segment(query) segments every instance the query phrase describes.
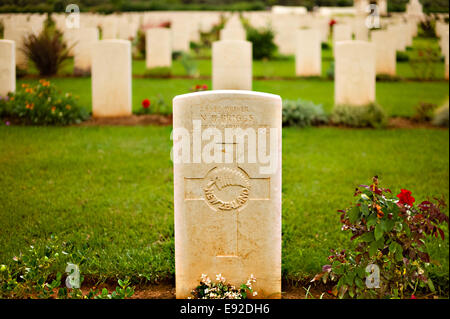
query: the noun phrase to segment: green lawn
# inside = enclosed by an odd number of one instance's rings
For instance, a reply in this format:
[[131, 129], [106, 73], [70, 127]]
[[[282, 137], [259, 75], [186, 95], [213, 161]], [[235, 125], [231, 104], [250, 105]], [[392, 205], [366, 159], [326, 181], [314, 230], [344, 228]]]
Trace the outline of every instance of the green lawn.
[[[12, 264], [12, 257], [31, 244], [38, 245], [55, 233], [60, 240], [72, 243], [87, 259], [81, 270], [83, 274], [90, 274], [98, 278], [111, 278], [117, 276], [147, 277], [151, 280], [173, 278], [174, 270], [173, 192], [170, 133], [171, 127], [12, 127], [0, 126], [0, 263]], [[449, 130], [356, 130], [329, 128], [290, 129], [283, 129], [283, 278], [298, 279], [310, 277], [321, 269], [331, 248], [349, 247], [349, 235], [340, 231], [339, 215], [336, 210], [346, 207], [352, 200], [354, 187], [362, 183], [367, 183], [374, 174], [379, 175], [383, 185], [388, 186], [395, 192], [402, 188], [410, 189], [418, 202], [436, 194], [449, 199]], [[431, 266], [431, 271], [441, 284], [448, 283], [449, 255], [448, 228], [445, 242], [433, 239], [427, 243], [433, 259], [438, 261], [442, 266]]]
[[[408, 117], [414, 115], [414, 109], [421, 101], [440, 105], [448, 99], [448, 82], [378, 82], [377, 87], [377, 101], [390, 116], [403, 116]], [[315, 79], [300, 79], [298, 80], [262, 80], [253, 82], [253, 87], [255, 91], [267, 92], [277, 94], [286, 99], [295, 99], [300, 98], [324, 105], [324, 109], [328, 112], [332, 110], [334, 99], [334, 82]], [[205, 83], [211, 85], [210, 80], [188, 79], [158, 79], [136, 78], [132, 82], [133, 96], [133, 110], [139, 110], [141, 101], [146, 98], [153, 99], [159, 94], [163, 96], [167, 104], [165, 111], [171, 113], [171, 102], [174, 96], [190, 92], [190, 88], [196, 84]], [[79, 97], [80, 104], [90, 110], [91, 106], [91, 78], [55, 78], [50, 80], [63, 92], [71, 92]], [[37, 80], [19, 80], [18, 85], [24, 82], [37, 82]]]

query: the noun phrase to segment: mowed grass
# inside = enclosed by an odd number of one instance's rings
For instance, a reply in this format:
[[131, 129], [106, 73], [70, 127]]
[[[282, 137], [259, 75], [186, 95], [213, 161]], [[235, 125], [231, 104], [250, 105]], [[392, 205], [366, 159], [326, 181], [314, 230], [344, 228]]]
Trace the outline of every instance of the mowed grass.
[[[441, 105], [448, 99], [448, 82], [378, 82], [376, 86], [377, 101], [384, 109], [389, 116], [411, 117], [415, 112], [415, 107], [423, 102]], [[300, 79], [296, 80], [265, 80], [253, 81], [253, 90], [277, 94], [284, 99], [296, 99], [300, 98], [322, 104], [325, 110], [330, 114], [334, 103], [334, 83], [330, 81], [325, 81], [318, 79]], [[171, 106], [173, 97], [180, 94], [189, 93], [191, 88], [197, 84], [206, 84], [211, 88], [211, 81], [198, 79], [160, 79], [134, 78], [132, 84], [133, 96], [132, 100], [134, 110], [140, 109], [142, 100], [147, 98], [154, 99], [160, 94], [166, 102], [166, 107], [162, 111], [166, 113], [171, 113]], [[79, 104], [91, 111], [91, 78], [52, 78], [51, 81], [63, 92], [70, 92], [79, 97]], [[38, 83], [37, 79], [18, 80], [18, 86], [22, 83]]]
[[[172, 279], [174, 275], [173, 186], [172, 164], [170, 160], [170, 127], [0, 127], [0, 263], [12, 264], [12, 258], [29, 245], [44, 243], [53, 233], [62, 241], [71, 242], [87, 260], [81, 269], [82, 273], [101, 279], [129, 276], [153, 280]], [[335, 211], [346, 207], [353, 199], [354, 188], [359, 184], [368, 183], [373, 175], [380, 175], [381, 183], [396, 192], [403, 188], [411, 189], [417, 202], [435, 195], [449, 198], [449, 130], [354, 130], [331, 128], [316, 128], [300, 129], [283, 129], [283, 249], [282, 266], [284, 278], [297, 280], [312, 277], [326, 263], [330, 248], [350, 248], [349, 234], [340, 231], [339, 214]], [[448, 283], [449, 255], [448, 228], [444, 242], [435, 239], [426, 242], [432, 256], [441, 266], [429, 266], [438, 283]]]

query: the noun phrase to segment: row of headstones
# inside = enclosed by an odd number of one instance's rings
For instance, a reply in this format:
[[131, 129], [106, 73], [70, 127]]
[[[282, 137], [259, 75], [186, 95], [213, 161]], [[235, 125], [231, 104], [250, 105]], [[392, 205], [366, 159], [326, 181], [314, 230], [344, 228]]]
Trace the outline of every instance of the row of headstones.
[[[103, 16], [92, 14], [80, 14], [80, 25], [83, 30], [100, 27], [102, 31], [101, 39], [123, 39], [128, 40], [135, 37], [140, 26], [145, 28], [158, 25], [164, 22], [171, 21], [172, 47], [174, 51], [188, 51], [190, 41], [199, 41], [200, 31], [207, 31], [220, 22], [221, 13], [229, 19], [220, 34], [220, 40], [246, 40], [246, 34], [238, 15], [220, 12], [203, 12], [183, 13], [179, 12], [151, 13], [144, 12], [118, 15]], [[294, 14], [284, 14], [269, 12], [243, 12], [243, 17], [249, 21], [250, 25], [259, 28], [271, 25], [275, 34], [274, 40], [282, 54], [295, 54], [296, 48], [295, 44], [296, 32], [299, 28], [311, 28], [320, 30], [322, 42], [327, 42], [329, 34], [329, 24], [330, 18], [316, 15], [311, 13], [302, 15]], [[46, 15], [9, 15], [0, 17], [5, 25], [5, 38], [17, 41], [24, 35], [30, 32], [40, 32]], [[364, 16], [348, 17], [334, 17], [339, 24], [350, 25], [357, 40], [367, 40], [368, 34]], [[64, 32], [65, 37], [71, 45], [77, 41], [80, 33], [75, 30], [66, 28], [67, 16], [60, 14], [52, 15], [57, 27]], [[405, 15], [397, 15], [390, 18], [383, 18], [381, 22], [385, 25], [394, 23], [405, 19]], [[23, 59], [18, 59], [19, 64]]]

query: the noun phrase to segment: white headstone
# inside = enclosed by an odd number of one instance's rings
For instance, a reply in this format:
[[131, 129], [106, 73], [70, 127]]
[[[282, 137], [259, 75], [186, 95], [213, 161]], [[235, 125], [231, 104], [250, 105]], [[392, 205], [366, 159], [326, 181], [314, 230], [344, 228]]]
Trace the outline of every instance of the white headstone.
[[350, 25], [342, 24], [335, 24], [333, 27], [333, 50], [335, 53], [335, 47], [337, 42], [343, 41], [347, 41], [352, 40], [352, 30]]
[[[258, 294], [256, 298], [281, 298], [281, 119], [282, 101], [278, 95], [246, 91], [208, 91], [177, 96], [173, 99], [174, 155], [175, 264], [177, 298], [187, 298], [199, 283], [202, 273], [216, 281], [215, 275], [220, 274], [231, 284], [239, 287], [252, 275], [257, 278], [253, 288]], [[179, 157], [186, 150], [184, 160]], [[270, 160], [263, 159], [268, 152]], [[213, 159], [209, 156], [214, 149]]]
[[252, 43], [247, 41], [231, 40], [215, 41], [212, 46], [212, 84], [213, 90], [252, 90]]
[[171, 30], [167, 28], [151, 28], [146, 31], [146, 68], [163, 67], [170, 67], [172, 63], [172, 51], [171, 34]]
[[4, 39], [11, 40], [15, 42], [15, 58], [16, 66], [22, 69], [26, 69], [28, 66], [28, 59], [24, 52], [22, 51], [23, 47], [24, 39], [30, 35], [30, 30], [24, 27], [19, 26], [19, 25], [12, 21], [4, 26]]
[[79, 34], [78, 38], [78, 42], [74, 49], [74, 74], [86, 74], [90, 73], [92, 61], [92, 54], [93, 46], [99, 39], [99, 33], [97, 28], [92, 27], [90, 28], [82, 28], [78, 29]]
[[321, 35], [319, 30], [310, 29], [297, 30], [297, 40], [296, 63], [296, 76], [321, 76]]
[[94, 44], [92, 59], [92, 105], [94, 117], [115, 117], [131, 115], [132, 109], [131, 69], [131, 45], [130, 41], [124, 40], [101, 40]]
[[371, 40], [375, 47], [376, 53], [376, 74], [383, 74], [392, 76], [396, 76], [396, 39], [393, 37], [391, 32], [384, 30], [379, 30], [371, 32]]
[[15, 42], [11, 40], [0, 40], [0, 97], [4, 97], [10, 92], [15, 92], [16, 84], [16, 77], [15, 70], [16, 72], [15, 55]]
[[335, 58], [335, 105], [340, 105], [363, 106], [375, 102], [375, 84], [376, 80], [375, 67], [375, 48], [372, 43], [364, 41], [345, 41], [336, 43]]

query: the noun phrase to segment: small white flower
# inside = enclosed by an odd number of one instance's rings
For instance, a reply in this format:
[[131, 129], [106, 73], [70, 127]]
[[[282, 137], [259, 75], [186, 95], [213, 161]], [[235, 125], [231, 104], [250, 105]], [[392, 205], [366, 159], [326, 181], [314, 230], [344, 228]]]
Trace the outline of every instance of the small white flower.
[[257, 296], [257, 292], [255, 292], [257, 291], [253, 292], [253, 296]]

